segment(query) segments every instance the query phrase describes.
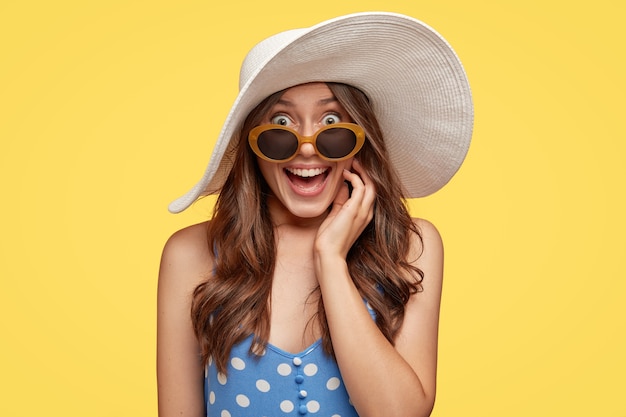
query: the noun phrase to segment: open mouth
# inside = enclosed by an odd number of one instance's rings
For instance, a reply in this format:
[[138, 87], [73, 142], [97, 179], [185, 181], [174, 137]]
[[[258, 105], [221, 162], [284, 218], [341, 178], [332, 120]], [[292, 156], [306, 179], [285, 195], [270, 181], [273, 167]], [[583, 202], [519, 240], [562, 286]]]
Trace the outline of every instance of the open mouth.
[[285, 172], [291, 184], [299, 190], [308, 193], [314, 192], [323, 186], [330, 171], [326, 166], [325, 168], [313, 168], [309, 169], [291, 168], [285, 168]]

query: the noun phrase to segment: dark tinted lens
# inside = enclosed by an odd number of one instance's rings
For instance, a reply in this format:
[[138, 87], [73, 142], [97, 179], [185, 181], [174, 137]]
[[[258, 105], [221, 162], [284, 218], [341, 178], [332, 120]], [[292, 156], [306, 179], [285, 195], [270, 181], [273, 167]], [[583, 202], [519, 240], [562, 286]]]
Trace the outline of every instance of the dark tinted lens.
[[357, 140], [355, 133], [348, 129], [339, 127], [329, 129], [322, 132], [318, 135], [316, 143], [319, 152], [327, 158], [341, 158], [346, 156], [355, 148]]
[[285, 130], [278, 129], [266, 130], [258, 136], [257, 144], [262, 153], [271, 159], [280, 160], [286, 159], [292, 156], [297, 151], [298, 145], [298, 140], [292, 133]]

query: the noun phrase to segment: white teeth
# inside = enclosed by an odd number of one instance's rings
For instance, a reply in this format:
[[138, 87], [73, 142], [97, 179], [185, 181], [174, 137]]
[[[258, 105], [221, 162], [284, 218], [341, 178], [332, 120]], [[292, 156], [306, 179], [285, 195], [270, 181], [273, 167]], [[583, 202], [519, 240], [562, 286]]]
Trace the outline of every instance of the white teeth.
[[327, 171], [328, 168], [323, 168], [303, 169], [299, 169], [287, 168], [287, 171], [294, 175], [296, 175], [304, 178], [317, 176], [322, 174]]

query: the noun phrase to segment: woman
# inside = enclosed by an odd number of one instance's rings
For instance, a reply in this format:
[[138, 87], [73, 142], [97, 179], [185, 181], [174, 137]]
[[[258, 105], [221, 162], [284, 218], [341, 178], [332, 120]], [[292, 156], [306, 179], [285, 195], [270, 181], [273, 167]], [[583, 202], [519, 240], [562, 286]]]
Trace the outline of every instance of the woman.
[[159, 415], [264, 416], [296, 415], [337, 416], [428, 416], [434, 407], [438, 322], [442, 275], [442, 242], [434, 226], [424, 220], [410, 218], [402, 198], [427, 195], [442, 187], [458, 169], [468, 149], [472, 127], [472, 104], [467, 80], [455, 53], [435, 31], [410, 17], [386, 13], [364, 13], [335, 18], [310, 28], [280, 33], [258, 44], [248, 55], [242, 67], [240, 93], [224, 125], [203, 179], [187, 194], [170, 205], [171, 212], [181, 212], [201, 195], [219, 193], [212, 220], [174, 233], [164, 248], [159, 279], [158, 320]]

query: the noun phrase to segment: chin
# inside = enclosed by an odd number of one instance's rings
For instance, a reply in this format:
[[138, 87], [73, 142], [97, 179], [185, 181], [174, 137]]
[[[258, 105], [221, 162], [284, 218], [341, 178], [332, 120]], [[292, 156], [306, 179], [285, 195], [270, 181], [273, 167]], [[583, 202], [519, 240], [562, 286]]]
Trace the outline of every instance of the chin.
[[293, 216], [304, 219], [312, 219], [317, 218], [322, 216], [326, 216], [332, 203], [332, 200], [328, 201], [308, 202], [305, 203], [301, 202], [295, 202], [283, 203], [285, 207], [289, 212]]

